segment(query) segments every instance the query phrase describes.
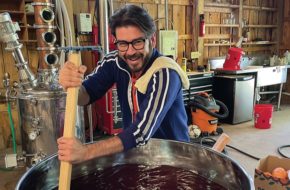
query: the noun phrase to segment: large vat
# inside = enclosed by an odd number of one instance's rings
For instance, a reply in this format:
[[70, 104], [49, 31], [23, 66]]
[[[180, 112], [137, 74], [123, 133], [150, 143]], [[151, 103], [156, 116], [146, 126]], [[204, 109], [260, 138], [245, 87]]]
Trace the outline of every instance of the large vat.
[[[173, 141], [155, 139], [151, 139], [146, 146], [130, 150], [130, 151], [121, 153], [92, 160], [79, 164], [73, 166], [72, 175], [72, 180], [94, 172], [101, 168], [111, 167], [120, 164], [133, 164], [156, 165], [168, 165], [195, 171], [200, 175], [221, 185], [227, 189], [234, 190], [254, 190], [252, 179], [238, 163], [226, 156], [211, 149], [198, 145]], [[56, 155], [55, 155], [39, 163], [27, 171], [22, 177], [18, 183], [16, 189], [18, 190], [55, 189], [58, 185], [59, 168], [60, 164]]]

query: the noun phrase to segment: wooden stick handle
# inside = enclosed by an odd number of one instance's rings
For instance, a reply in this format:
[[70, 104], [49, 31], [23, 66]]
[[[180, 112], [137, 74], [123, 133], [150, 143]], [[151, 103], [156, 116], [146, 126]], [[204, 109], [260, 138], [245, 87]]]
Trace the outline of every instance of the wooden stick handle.
[[217, 139], [217, 140], [215, 144], [213, 145], [212, 149], [218, 152], [222, 152], [222, 151], [227, 144], [228, 144], [230, 140], [229, 136], [224, 133]]
[[[78, 92], [79, 88], [68, 88], [67, 90], [66, 103], [65, 113], [64, 128], [63, 136], [66, 137], [74, 137], [76, 117], [77, 109]], [[68, 190], [70, 189], [71, 177], [72, 166], [70, 162], [61, 161], [60, 167], [59, 186], [58, 190]], [[80, 60], [80, 55], [77, 53], [73, 53], [69, 55], [69, 61], [73, 63], [77, 66], [80, 66], [81, 61]]]

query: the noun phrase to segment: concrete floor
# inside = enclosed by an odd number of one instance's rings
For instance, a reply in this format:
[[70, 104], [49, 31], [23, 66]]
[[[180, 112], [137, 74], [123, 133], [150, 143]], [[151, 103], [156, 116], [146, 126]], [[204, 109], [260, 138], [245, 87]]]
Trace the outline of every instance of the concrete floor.
[[[254, 121], [252, 121], [236, 125], [230, 125], [224, 124], [221, 126], [226, 134], [230, 136], [231, 140], [229, 144], [246, 152], [260, 158], [266, 157], [268, 155], [278, 155], [277, 148], [282, 145], [290, 144], [289, 140], [290, 128], [290, 105], [284, 105], [281, 107], [281, 111], [275, 111], [273, 115], [272, 126], [270, 129], [258, 129], [254, 128]], [[19, 168], [12, 171], [5, 171], [0, 170], [0, 190], [10, 190], [14, 189], [21, 175], [25, 172], [25, 168]], [[254, 174], [254, 170], [258, 163], [258, 161], [229, 148], [226, 148], [228, 156], [232, 158], [240, 164], [249, 174], [253, 178]], [[0, 154], [0, 166], [3, 167], [4, 150]], [[290, 152], [288, 148], [287, 152], [289, 153], [288, 156], [290, 156]]]

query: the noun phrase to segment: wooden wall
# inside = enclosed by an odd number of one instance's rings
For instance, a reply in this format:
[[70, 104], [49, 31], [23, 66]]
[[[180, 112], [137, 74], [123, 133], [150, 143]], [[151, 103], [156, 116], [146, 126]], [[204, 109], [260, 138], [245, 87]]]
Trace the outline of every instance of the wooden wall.
[[[259, 7], [274, 8], [278, 8], [278, 0], [272, 0], [263, 1], [259, 0], [235, 0], [231, 1], [225, 0], [221, 0], [220, 6], [210, 6], [216, 1], [209, 0], [205, 0], [205, 6], [204, 8], [206, 28], [206, 34], [204, 38], [204, 51], [203, 62], [206, 63], [208, 58], [215, 57], [225, 56], [228, 50], [230, 44], [235, 44], [242, 35], [243, 28], [241, 23], [245, 21], [250, 25], [255, 25], [261, 27], [250, 27], [249, 30], [250, 36], [248, 36], [248, 42], [253, 42], [258, 39], [275, 43], [277, 42], [280, 30], [279, 27], [275, 28], [268, 27], [265, 25], [276, 25], [279, 11], [260, 11]], [[267, 53], [277, 52], [277, 44], [272, 45], [266, 44], [263, 46], [243, 43], [242, 47], [246, 54]], [[230, 13], [234, 15], [235, 21], [234, 25], [231, 25], [220, 27], [221, 24], [227, 25], [224, 21], [225, 19], [230, 17]], [[232, 2], [231, 8], [222, 4]], [[264, 51], [269, 49], [272, 51]]]
[[[281, 40], [281, 44], [280, 48], [281, 50], [281, 54], [288, 50], [290, 51], [290, 13], [290, 0], [285, 0], [284, 4], [283, 25], [282, 31], [283, 33]], [[287, 82], [284, 86], [284, 87], [283, 91], [289, 93], [290, 93], [290, 72], [288, 68], [288, 71]], [[290, 96], [288, 95], [282, 95], [282, 103], [290, 103]]]
[[[193, 51], [192, 32], [192, 18], [195, 13], [196, 9], [192, 7], [196, 6], [197, 1], [185, 0], [169, 0], [168, 11], [169, 29], [177, 30], [179, 35], [178, 48], [178, 62], [181, 63], [181, 59], [183, 55], [183, 52], [185, 52], [187, 58], [190, 59], [190, 52]], [[165, 9], [164, 0], [115, 0], [113, 4], [113, 11], [124, 5], [129, 3], [138, 5], [144, 7], [150, 14], [156, 22], [157, 30], [165, 30]], [[83, 12], [90, 12], [93, 16], [94, 14], [95, 0], [73, 0], [79, 2], [74, 4], [74, 13], [77, 14]], [[83, 52], [83, 62], [88, 66], [90, 71], [94, 66], [94, 59], [90, 52]], [[87, 35], [79, 35], [80, 43], [82, 45], [91, 45], [92, 41], [92, 37]], [[95, 20], [94, 19], [94, 24], [97, 24]]]

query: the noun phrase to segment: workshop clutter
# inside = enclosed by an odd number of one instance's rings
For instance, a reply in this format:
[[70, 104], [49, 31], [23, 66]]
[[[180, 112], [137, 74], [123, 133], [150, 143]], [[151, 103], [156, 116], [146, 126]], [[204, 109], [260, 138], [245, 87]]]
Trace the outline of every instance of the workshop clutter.
[[256, 104], [254, 110], [255, 128], [263, 129], [267, 129], [271, 127], [272, 122], [273, 106], [274, 105], [268, 104]]
[[229, 113], [227, 108], [225, 104], [220, 101], [216, 100], [211, 96], [205, 93], [194, 95], [194, 99], [189, 102], [188, 105], [190, 109], [191, 117], [192, 121], [192, 125], [197, 125], [200, 129], [202, 134], [213, 134], [218, 133], [217, 128], [218, 119], [223, 119], [227, 117]]
[[257, 189], [272, 190], [285, 190], [290, 189], [289, 170], [290, 172], [290, 159], [284, 158], [279, 158], [275, 156], [270, 155], [260, 160], [258, 165], [256, 169], [255, 170], [254, 182], [256, 190]]

